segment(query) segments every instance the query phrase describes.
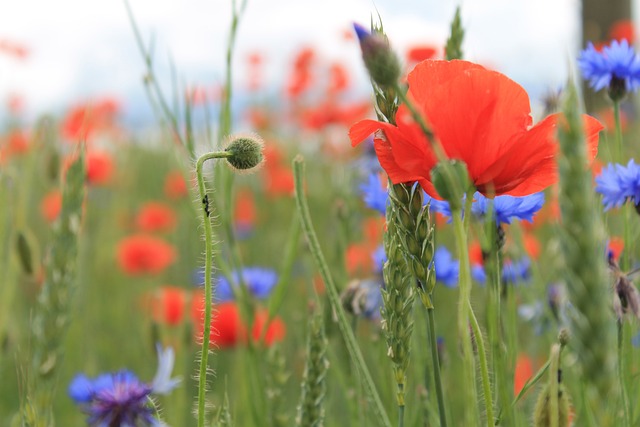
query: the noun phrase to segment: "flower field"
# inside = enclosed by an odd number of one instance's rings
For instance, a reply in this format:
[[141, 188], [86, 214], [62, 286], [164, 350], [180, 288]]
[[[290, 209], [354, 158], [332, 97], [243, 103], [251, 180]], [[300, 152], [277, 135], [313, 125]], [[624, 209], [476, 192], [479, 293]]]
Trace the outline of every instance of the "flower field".
[[[18, 100], [8, 104], [0, 140], [0, 426], [55, 426], [441, 426], [629, 427], [640, 425], [638, 370], [640, 366], [640, 296], [636, 288], [640, 166], [635, 162], [637, 125], [635, 93], [640, 86], [640, 59], [625, 25], [579, 51], [563, 88], [544, 99], [544, 111], [532, 111], [533, 100], [519, 83], [489, 66], [464, 59], [465, 28], [459, 9], [451, 19], [446, 45], [397, 50], [379, 15], [368, 25], [355, 24], [342, 37], [358, 48], [371, 82], [368, 94], [354, 97], [354, 73], [346, 65], [319, 55], [312, 45], [300, 49], [284, 72], [287, 77], [277, 102], [264, 102], [263, 57], [255, 52], [239, 70], [232, 68], [235, 42], [246, 5], [234, 5], [224, 84], [214, 93], [175, 83], [170, 94], [155, 67], [147, 39], [128, 10], [144, 66], [144, 86], [157, 120], [151, 132], [137, 132], [124, 126], [118, 101], [105, 96], [28, 124]], [[240, 72], [247, 77], [249, 100], [236, 103], [233, 81]], [[28, 53], [0, 40], [0, 55], [24, 56]], [[584, 93], [594, 94], [602, 108], [585, 112]]]

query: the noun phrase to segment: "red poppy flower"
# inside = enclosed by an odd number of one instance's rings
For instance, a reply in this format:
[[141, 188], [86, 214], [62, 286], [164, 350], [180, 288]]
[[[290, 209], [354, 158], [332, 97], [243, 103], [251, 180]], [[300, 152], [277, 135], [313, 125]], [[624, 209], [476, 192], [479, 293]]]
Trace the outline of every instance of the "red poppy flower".
[[291, 169], [285, 166], [279, 166], [274, 168], [267, 168], [266, 191], [269, 196], [283, 196], [281, 195], [290, 196], [294, 192], [294, 177]]
[[415, 63], [423, 61], [432, 58], [436, 55], [437, 51], [436, 47], [430, 46], [422, 45], [418, 45], [409, 48], [406, 53], [406, 58], [408, 63]]
[[623, 251], [624, 247], [624, 240], [619, 237], [611, 237], [608, 243], [608, 252], [610, 253], [614, 260], [619, 260], [620, 256]]
[[[231, 348], [241, 344], [246, 344], [248, 337], [247, 329], [243, 323], [240, 314], [238, 306], [235, 302], [224, 302], [216, 305], [213, 309], [213, 315], [211, 324], [210, 341], [210, 346], [216, 346], [220, 348]], [[204, 312], [204, 295], [201, 291], [192, 299], [192, 314], [194, 323], [196, 327], [196, 339], [201, 340], [204, 330], [203, 326]], [[285, 326], [281, 319], [276, 316], [267, 327], [264, 337], [264, 341], [267, 346], [271, 345], [275, 342], [280, 341], [284, 338], [286, 331]], [[260, 340], [268, 315], [266, 311], [261, 310], [256, 313], [253, 326], [251, 332], [251, 337], [254, 342], [258, 342]]]
[[523, 388], [527, 381], [532, 377], [534, 373], [533, 368], [533, 364], [531, 360], [526, 354], [521, 354], [517, 356], [516, 365], [514, 371], [514, 395], [517, 396]]
[[[280, 318], [276, 317], [266, 326], [266, 330], [264, 333], [264, 343], [268, 346], [272, 345], [275, 342], [279, 342], [284, 339], [286, 332], [285, 324]], [[252, 337], [255, 342], [259, 342], [260, 340], [268, 318], [268, 313], [265, 311], [258, 311], [255, 316], [254, 323], [252, 330]]]
[[41, 203], [40, 208], [42, 216], [50, 223], [56, 220], [61, 211], [62, 205], [62, 193], [58, 190], [53, 190], [45, 195]]
[[166, 196], [171, 199], [179, 199], [187, 196], [188, 192], [187, 185], [185, 180], [181, 172], [177, 171], [173, 171], [168, 174], [165, 180], [164, 187], [164, 191]]
[[142, 206], [136, 218], [136, 225], [140, 230], [145, 232], [170, 231], [174, 229], [177, 221], [176, 214], [170, 206], [159, 202], [148, 202]]
[[253, 194], [250, 190], [242, 189], [237, 193], [235, 208], [235, 222], [236, 228], [240, 230], [241, 234], [252, 229], [256, 219], [256, 208]]
[[164, 286], [151, 295], [150, 303], [151, 313], [153, 318], [156, 322], [173, 326], [180, 324], [184, 316], [186, 297], [186, 292], [181, 288], [173, 286]]
[[132, 235], [121, 240], [117, 249], [117, 255], [120, 267], [124, 272], [130, 275], [138, 275], [147, 273], [152, 274], [157, 274], [161, 272], [175, 260], [176, 256], [175, 248], [171, 245], [160, 239], [151, 236], [143, 235]]
[[[408, 76], [409, 90], [408, 94], [426, 120], [448, 157], [464, 161], [475, 188], [486, 196], [501, 195], [523, 196], [541, 191], [558, 180], [555, 158], [557, 152], [556, 131], [561, 115], [550, 115], [533, 127], [528, 96], [522, 87], [500, 73], [488, 70], [474, 63], [459, 60], [451, 61], [427, 60], [418, 64]], [[372, 120], [363, 120], [352, 126], [349, 135], [354, 146], [375, 132], [374, 144], [378, 159], [393, 183], [412, 182], [417, 181], [431, 197], [439, 197], [431, 181], [430, 170], [438, 163], [428, 140], [413, 120], [407, 108], [403, 104], [396, 114], [397, 126]], [[594, 158], [597, 152], [598, 133], [604, 127], [592, 117], [584, 116], [585, 132], [588, 142], [590, 159]]]
[[633, 22], [630, 20], [625, 19], [614, 22], [609, 31], [609, 37], [611, 40], [615, 40], [619, 41], [626, 40], [629, 44], [633, 44], [635, 41], [635, 31]]
[[93, 151], [86, 154], [86, 167], [87, 183], [94, 185], [103, 185], [109, 182], [113, 174], [114, 167], [113, 160], [110, 154], [105, 152]]

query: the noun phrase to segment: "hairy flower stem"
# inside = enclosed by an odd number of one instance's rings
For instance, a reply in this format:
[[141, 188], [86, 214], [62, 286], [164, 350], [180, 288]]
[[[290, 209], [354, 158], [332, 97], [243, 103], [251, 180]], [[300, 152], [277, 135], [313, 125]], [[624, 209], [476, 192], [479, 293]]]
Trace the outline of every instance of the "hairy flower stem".
[[626, 348], [624, 336], [625, 323], [624, 318], [617, 320], [618, 337], [617, 341], [618, 347], [618, 356], [617, 371], [619, 378], [621, 403], [623, 407], [623, 427], [631, 427], [631, 420], [628, 394], [625, 375], [624, 364], [626, 352]]
[[199, 194], [202, 205], [203, 224], [205, 235], [205, 265], [204, 280], [205, 298], [204, 305], [205, 309], [204, 324], [204, 330], [202, 340], [202, 349], [200, 363], [198, 382], [198, 427], [205, 427], [205, 401], [209, 347], [210, 341], [212, 310], [213, 287], [212, 280], [213, 248], [213, 235], [209, 207], [208, 197], [206, 193], [205, 183], [203, 173], [203, 165], [206, 160], [214, 159], [229, 158], [232, 154], [224, 151], [204, 154], [197, 160], [196, 167], [196, 172]]
[[[487, 330], [491, 348], [492, 364], [494, 376], [494, 386], [496, 390], [496, 403], [500, 410], [499, 418], [506, 425], [512, 425], [514, 421], [514, 413], [511, 403], [511, 396], [509, 378], [510, 365], [507, 359], [509, 354], [504, 351], [503, 341], [502, 308], [501, 295], [502, 291], [500, 246], [498, 240], [498, 228], [492, 211], [487, 216], [485, 225], [488, 249], [484, 254], [486, 255], [484, 264], [487, 277], [488, 288], [487, 309]], [[493, 203], [489, 209], [493, 211]]]
[[430, 342], [431, 353], [434, 376], [440, 419], [440, 427], [447, 427], [446, 414], [446, 409], [444, 396], [442, 386], [439, 357], [437, 346], [437, 338], [435, 328], [435, 322], [434, 309], [427, 309], [428, 319], [428, 334]]
[[384, 426], [392, 426], [365, 362], [352, 330], [351, 329], [341, 302], [340, 297], [323, 254], [311, 220], [309, 209], [303, 189], [303, 173], [304, 161], [301, 156], [297, 156], [293, 161], [296, 206], [301, 220], [303, 231], [307, 238], [310, 249], [325, 284], [330, 304], [338, 319], [338, 324], [351, 359], [356, 368], [360, 371], [366, 391], [370, 398], [377, 421]]
[[473, 426], [479, 425], [478, 407], [472, 403], [478, 402], [476, 388], [475, 367], [473, 357], [473, 352], [472, 339], [469, 329], [471, 281], [470, 278], [470, 265], [469, 261], [467, 237], [465, 232], [461, 212], [458, 208], [457, 210], [452, 210], [452, 214], [456, 244], [460, 261], [459, 286], [458, 319], [458, 331], [459, 337], [462, 341], [463, 369], [465, 384], [466, 402], [470, 405], [466, 408], [465, 415], [465, 421], [464, 425]]

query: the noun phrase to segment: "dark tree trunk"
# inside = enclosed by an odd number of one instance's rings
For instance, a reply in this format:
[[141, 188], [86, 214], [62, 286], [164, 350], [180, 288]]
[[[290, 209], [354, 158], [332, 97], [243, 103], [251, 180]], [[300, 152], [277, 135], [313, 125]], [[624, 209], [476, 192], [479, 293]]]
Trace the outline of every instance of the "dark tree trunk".
[[[588, 41], [596, 43], [608, 41], [610, 29], [615, 22], [622, 20], [631, 20], [631, 0], [582, 0], [582, 44], [581, 48], [585, 48]], [[607, 101], [604, 93], [594, 94], [590, 88], [585, 87], [584, 94], [587, 111], [593, 111], [604, 106]]]

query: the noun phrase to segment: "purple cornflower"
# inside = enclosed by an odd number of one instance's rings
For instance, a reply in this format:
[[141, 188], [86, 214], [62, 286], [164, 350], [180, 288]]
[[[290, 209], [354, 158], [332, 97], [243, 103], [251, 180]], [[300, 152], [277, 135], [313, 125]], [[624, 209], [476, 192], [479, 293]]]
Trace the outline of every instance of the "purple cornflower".
[[[247, 267], [242, 270], [242, 278], [250, 293], [258, 299], [264, 299], [268, 297], [271, 291], [278, 281], [278, 276], [274, 270], [258, 267]], [[217, 302], [224, 302], [234, 300], [234, 293], [227, 277], [221, 276], [218, 281], [215, 292], [215, 298]], [[232, 276], [233, 281], [237, 286], [240, 281], [240, 277], [237, 271], [233, 271]]]
[[640, 165], [635, 164], [634, 159], [631, 159], [626, 166], [619, 164], [608, 164], [595, 179], [596, 185], [596, 192], [603, 195], [602, 202], [606, 211], [614, 207], [620, 207], [627, 199], [631, 199], [636, 206], [640, 204]]
[[588, 80], [591, 87], [597, 91], [608, 88], [612, 100], [619, 100], [628, 92], [637, 90], [640, 85], [640, 60], [633, 49], [626, 40], [618, 41], [614, 40], [600, 52], [595, 48], [593, 44], [589, 43], [586, 49], [582, 51], [578, 60], [578, 65], [584, 78]]
[[387, 190], [381, 185], [380, 180], [377, 174], [373, 173], [368, 176], [367, 181], [359, 186], [365, 203], [369, 208], [379, 211], [382, 215], [385, 215], [388, 198]]
[[127, 370], [122, 370], [112, 373], [102, 374], [92, 379], [83, 374], [76, 375], [68, 386], [68, 394], [82, 409], [88, 416], [87, 424], [94, 427], [119, 426], [133, 427], [144, 426], [160, 426], [164, 425], [155, 416], [157, 410], [153, 405], [152, 394], [167, 394], [176, 387], [180, 380], [170, 378], [175, 355], [170, 347], [165, 350], [158, 346], [158, 356], [159, 364], [157, 373], [152, 383], [148, 384], [139, 380], [135, 374]]
[[[535, 214], [541, 209], [544, 204], [544, 193], [541, 192], [522, 197], [517, 197], [505, 195], [495, 197], [493, 200], [493, 211], [497, 224], [505, 223], [510, 224], [512, 220], [517, 219], [532, 222]], [[474, 200], [471, 210], [474, 215], [478, 217], [483, 217], [488, 213], [490, 200], [477, 191], [474, 195]]]
[[459, 261], [453, 258], [451, 254], [446, 247], [442, 246], [437, 248], [434, 254], [434, 259], [433, 261], [435, 266], [436, 280], [441, 283], [450, 288], [457, 286], [459, 279]]

